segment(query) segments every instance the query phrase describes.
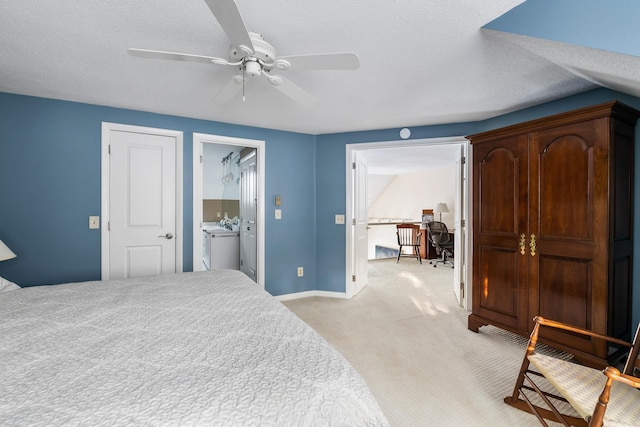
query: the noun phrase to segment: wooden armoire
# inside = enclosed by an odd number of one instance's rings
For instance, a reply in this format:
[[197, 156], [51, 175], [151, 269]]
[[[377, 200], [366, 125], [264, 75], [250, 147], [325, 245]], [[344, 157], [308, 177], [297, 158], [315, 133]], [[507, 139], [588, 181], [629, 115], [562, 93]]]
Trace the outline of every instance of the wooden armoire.
[[[590, 329], [599, 333], [626, 339], [630, 339], [632, 270], [634, 127], [640, 112], [614, 101], [470, 136], [473, 153], [473, 260], [472, 311], [468, 319], [468, 329], [477, 332], [483, 325], [493, 325], [528, 337], [536, 315]], [[595, 366], [603, 366], [614, 350], [599, 340], [589, 340], [567, 333], [545, 331], [540, 340], [560, 349], [572, 352], [581, 362]]]

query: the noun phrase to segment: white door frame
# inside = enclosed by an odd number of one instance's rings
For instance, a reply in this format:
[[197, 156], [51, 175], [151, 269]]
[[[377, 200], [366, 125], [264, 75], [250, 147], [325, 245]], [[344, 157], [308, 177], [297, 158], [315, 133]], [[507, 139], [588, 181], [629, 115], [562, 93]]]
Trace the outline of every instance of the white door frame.
[[108, 280], [110, 276], [110, 264], [109, 260], [110, 246], [109, 224], [110, 200], [110, 159], [109, 148], [111, 131], [118, 131], [159, 135], [174, 137], [176, 141], [175, 189], [176, 193], [175, 231], [175, 260], [176, 272], [183, 272], [183, 244], [184, 240], [182, 235], [183, 227], [183, 132], [172, 130], [114, 123], [102, 122], [101, 143], [101, 241], [101, 280]]
[[256, 148], [257, 162], [257, 188], [258, 192], [257, 211], [257, 225], [258, 229], [257, 242], [257, 263], [258, 285], [264, 289], [265, 285], [265, 211], [265, 141], [199, 133], [193, 133], [193, 271], [201, 271], [202, 261], [202, 211], [203, 207], [202, 200], [203, 195], [202, 180], [202, 166], [201, 159], [203, 143], [211, 143]]
[[[351, 227], [352, 221], [354, 217], [351, 206], [353, 198], [352, 189], [352, 175], [351, 170], [354, 157], [354, 152], [363, 151], [374, 149], [412, 147], [419, 146], [433, 146], [447, 144], [465, 144], [467, 147], [467, 153], [470, 153], [469, 142], [464, 136], [456, 136], [454, 137], [430, 138], [426, 139], [404, 140], [346, 144], [346, 222], [346, 227]], [[347, 298], [351, 298], [354, 291], [352, 281], [353, 260], [355, 255], [354, 251], [355, 249], [352, 235], [347, 228], [346, 237], [346, 253], [345, 292]], [[465, 307], [468, 311], [471, 306], [471, 289], [472, 267], [470, 263], [471, 245], [472, 225], [467, 216], [466, 239], [465, 249], [467, 253], [467, 264], [464, 295], [465, 295], [464, 302]], [[471, 183], [469, 179], [467, 183], [468, 192], [466, 211], [472, 213], [472, 193], [469, 186]], [[467, 171], [467, 177], [469, 177], [470, 167], [470, 160], [467, 158], [464, 166]]]

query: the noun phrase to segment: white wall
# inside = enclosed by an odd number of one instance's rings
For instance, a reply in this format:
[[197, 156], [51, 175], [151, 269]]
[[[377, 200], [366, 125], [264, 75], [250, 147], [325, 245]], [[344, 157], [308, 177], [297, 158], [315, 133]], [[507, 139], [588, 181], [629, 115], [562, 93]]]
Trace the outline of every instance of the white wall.
[[232, 145], [214, 144], [207, 143], [203, 145], [203, 199], [216, 199], [239, 200], [239, 184], [235, 181], [239, 176], [239, 168], [236, 164], [236, 156], [231, 163], [231, 172], [234, 176], [234, 181], [226, 184], [221, 183], [222, 177], [227, 173], [222, 163], [222, 159], [233, 152], [235, 157], [239, 152], [240, 147]]
[[[422, 209], [434, 209], [437, 203], [442, 202], [447, 204], [450, 212], [442, 215], [442, 221], [453, 230], [455, 214], [455, 164], [417, 173], [397, 175], [371, 205], [367, 213], [371, 223], [381, 219], [396, 221], [404, 220], [421, 222]], [[368, 253], [369, 259], [375, 258], [375, 245], [398, 248], [394, 225], [371, 225], [368, 234]], [[439, 215], [435, 213], [435, 218], [439, 221]]]

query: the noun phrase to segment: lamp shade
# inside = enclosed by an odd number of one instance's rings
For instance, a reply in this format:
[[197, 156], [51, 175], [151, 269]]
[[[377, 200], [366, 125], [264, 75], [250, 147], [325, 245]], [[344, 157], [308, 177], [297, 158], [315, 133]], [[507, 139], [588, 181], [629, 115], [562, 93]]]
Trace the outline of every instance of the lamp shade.
[[15, 253], [13, 253], [0, 239], [0, 261], [2, 261], [10, 259], [16, 257]]
[[442, 202], [437, 204], [434, 210], [434, 212], [445, 213], [450, 212], [446, 203], [444, 203]]

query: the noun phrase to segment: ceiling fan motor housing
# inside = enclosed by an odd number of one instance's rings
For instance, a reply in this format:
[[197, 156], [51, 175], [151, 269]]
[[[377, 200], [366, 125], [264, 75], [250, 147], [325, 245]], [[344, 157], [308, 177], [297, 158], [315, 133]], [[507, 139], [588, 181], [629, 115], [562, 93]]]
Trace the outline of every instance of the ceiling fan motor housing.
[[254, 51], [252, 55], [243, 49], [244, 46], [231, 46], [229, 55], [231, 60], [235, 62], [247, 57], [253, 57], [262, 60], [267, 65], [272, 65], [276, 58], [276, 50], [272, 45], [265, 41], [262, 35], [254, 32], [249, 32], [250, 38], [252, 42]]

